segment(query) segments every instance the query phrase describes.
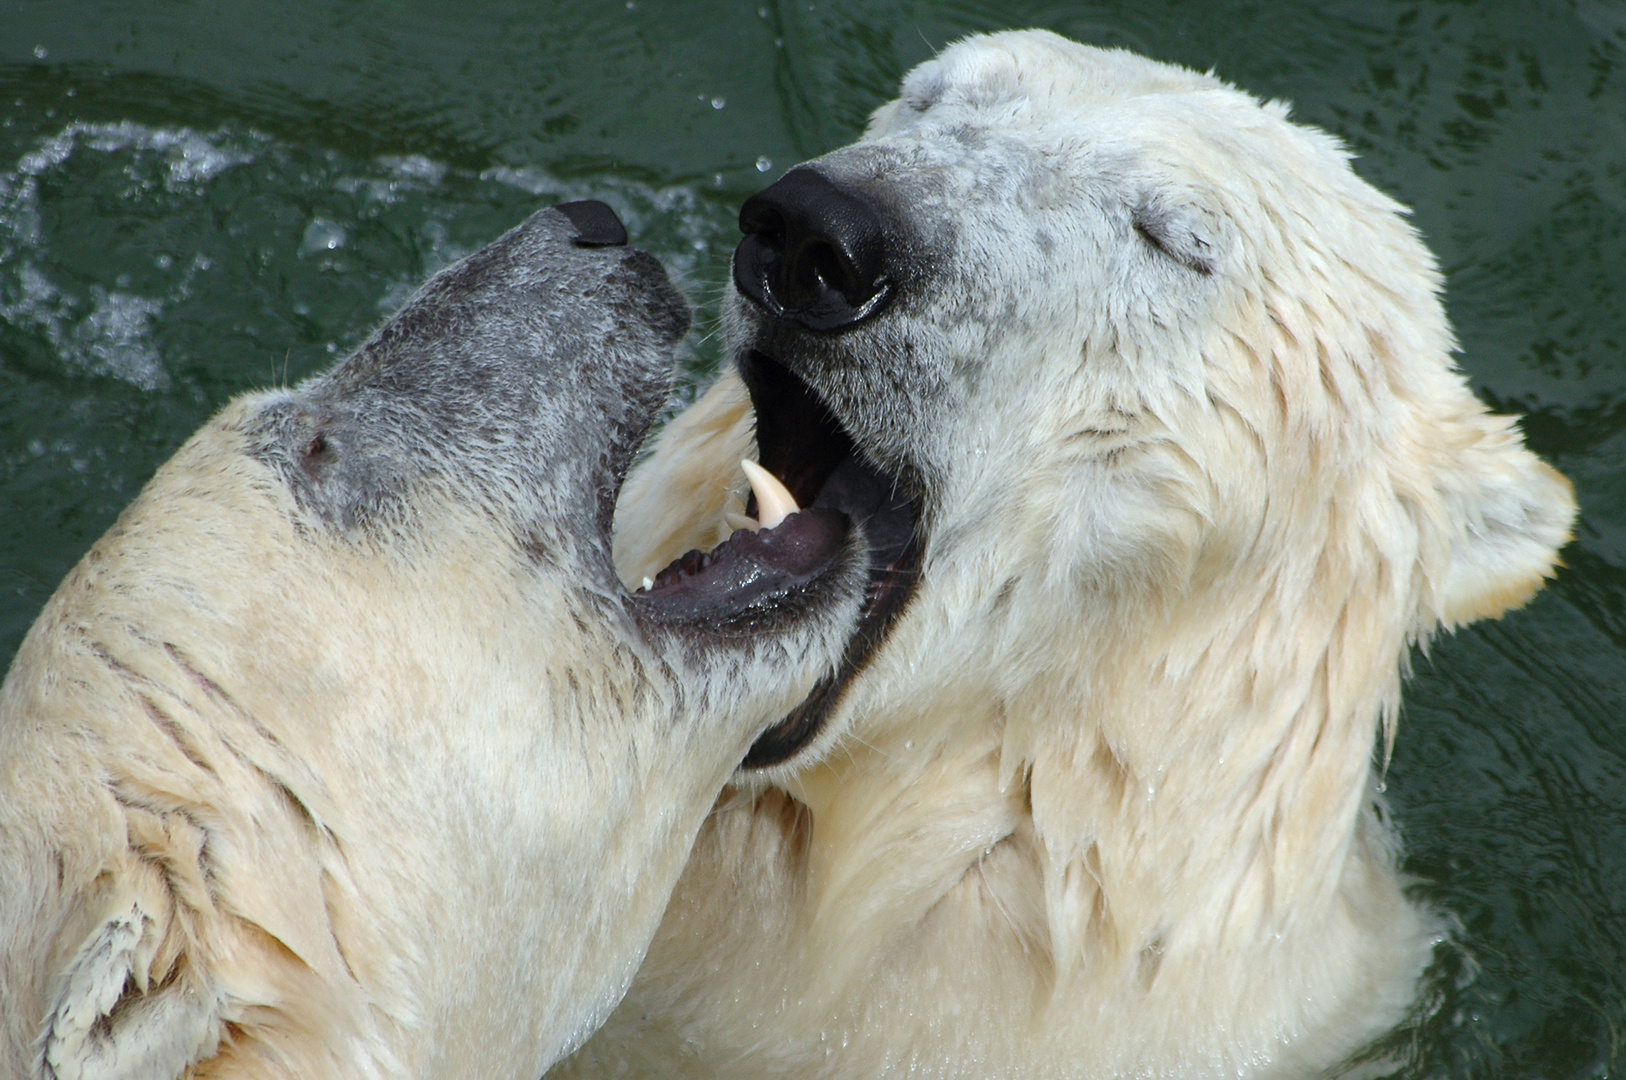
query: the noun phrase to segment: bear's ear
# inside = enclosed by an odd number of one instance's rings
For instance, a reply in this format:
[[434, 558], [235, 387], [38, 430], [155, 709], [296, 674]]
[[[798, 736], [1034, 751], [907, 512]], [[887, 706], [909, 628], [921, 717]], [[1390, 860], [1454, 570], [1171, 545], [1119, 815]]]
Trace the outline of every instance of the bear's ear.
[[1444, 575], [1434, 573], [1434, 617], [1448, 629], [1482, 618], [1495, 617], [1528, 601], [1560, 564], [1557, 551], [1570, 539], [1577, 508], [1572, 485], [1565, 477], [1526, 449], [1513, 418], [1478, 412], [1444, 428], [1451, 436], [1446, 468], [1437, 474], [1436, 502], [1449, 547]]
[[43, 1051], [46, 1074], [62, 1080], [167, 1080], [181, 1077], [188, 1067], [214, 1050], [221, 1038], [220, 998], [199, 982], [184, 953], [177, 953], [163, 926], [168, 917], [151, 911], [138, 898], [93, 928], [60, 978], [52, 1009], [46, 1018]]

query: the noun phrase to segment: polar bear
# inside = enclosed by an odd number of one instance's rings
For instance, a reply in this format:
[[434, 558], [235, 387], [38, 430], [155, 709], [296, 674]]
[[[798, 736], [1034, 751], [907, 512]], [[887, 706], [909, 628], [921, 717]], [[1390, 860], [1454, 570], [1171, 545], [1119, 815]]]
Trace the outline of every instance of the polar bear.
[[685, 547], [709, 542], [743, 505], [731, 462], [751, 453], [803, 504], [849, 506], [876, 538], [866, 612], [838, 671], [758, 741], [706, 824], [633, 990], [608, 1024], [558, 1075], [1009, 1078], [1300, 1077], [1381, 1069], [1373, 1041], [1407, 1017], [1443, 920], [1407, 897], [1376, 789], [1410, 649], [1437, 633], [1524, 603], [1552, 572], [1576, 511], [1568, 482], [1526, 450], [1513, 419], [1488, 414], [1455, 368], [1436, 264], [1395, 203], [1357, 178], [1340, 143], [1211, 76], [1030, 31], [965, 39], [911, 72], [859, 142], [796, 168], [744, 205], [724, 323], [734, 370], [666, 431], [627, 489], [617, 516], [617, 565], [635, 577]]
[[859, 532], [837, 514], [813, 511], [741, 536], [632, 595], [614, 577], [607, 526], [623, 472], [667, 391], [673, 348], [689, 327], [688, 305], [602, 203], [576, 203], [541, 212], [487, 248], [437, 275], [344, 364], [300, 386], [236, 399], [183, 446], [66, 579], [22, 644], [0, 697], [0, 1076], [64, 1080], [167, 1080], [178, 1077], [534, 1077], [589, 1033], [625, 991], [706, 812], [755, 737], [833, 668], [856, 620], [867, 560]]

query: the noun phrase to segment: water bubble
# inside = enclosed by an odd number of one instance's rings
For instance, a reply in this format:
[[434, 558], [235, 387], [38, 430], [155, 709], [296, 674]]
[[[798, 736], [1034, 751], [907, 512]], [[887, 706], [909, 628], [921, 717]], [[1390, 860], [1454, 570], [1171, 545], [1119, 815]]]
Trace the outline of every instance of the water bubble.
[[342, 225], [324, 218], [316, 218], [311, 221], [304, 233], [299, 251], [302, 256], [319, 252], [337, 250], [347, 242], [347, 233]]
[[48, 50], [43, 44], [34, 46], [33, 50], [33, 54], [37, 59], [42, 60], [46, 59], [48, 55]]
[[715, 110], [720, 110], [725, 107], [726, 101], [724, 97], [718, 96], [712, 98], [710, 103], [712, 108]]
[[772, 162], [767, 156], [759, 156], [755, 163], [756, 170], [761, 173], [767, 173], [772, 167]]

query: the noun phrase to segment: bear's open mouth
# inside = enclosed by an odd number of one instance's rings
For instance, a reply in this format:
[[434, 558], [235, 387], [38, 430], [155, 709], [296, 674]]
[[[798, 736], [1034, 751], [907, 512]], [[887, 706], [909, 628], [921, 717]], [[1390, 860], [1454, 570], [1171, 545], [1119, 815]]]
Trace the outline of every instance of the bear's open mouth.
[[740, 370], [754, 405], [760, 464], [782, 483], [798, 504], [819, 512], [838, 512], [863, 528], [870, 552], [868, 584], [859, 622], [835, 673], [820, 680], [804, 701], [758, 739], [742, 764], [762, 768], [784, 761], [815, 738], [848, 682], [863, 668], [903, 610], [915, 586], [923, 547], [918, 535], [919, 507], [896, 480], [868, 461], [819, 395], [786, 367], [765, 354], [752, 349], [740, 361]]
[[867, 585], [860, 617], [835, 672], [821, 679], [801, 704], [757, 739], [742, 765], [763, 768], [787, 760], [815, 738], [842, 691], [878, 648], [912, 593], [920, 563], [919, 508], [896, 480], [869, 461], [815, 391], [778, 361], [753, 350], [740, 361], [740, 370], [754, 405], [759, 466], [745, 462], [748, 471], [757, 470], [745, 510], [752, 520], [729, 518], [736, 531], [710, 551], [690, 550], [634, 592], [643, 606], [663, 619], [728, 626], [745, 631], [830, 570], [841, 556], [853, 525], [861, 526], [869, 554]]

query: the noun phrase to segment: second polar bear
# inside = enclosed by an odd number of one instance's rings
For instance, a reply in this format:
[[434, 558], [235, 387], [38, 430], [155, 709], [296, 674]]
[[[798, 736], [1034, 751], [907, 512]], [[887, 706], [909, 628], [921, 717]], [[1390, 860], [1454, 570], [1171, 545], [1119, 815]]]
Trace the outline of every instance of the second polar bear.
[[706, 825], [631, 995], [565, 1071], [572, 1075], [1009, 1078], [1300, 1077], [1383, 1068], [1364, 1048], [1407, 1015], [1441, 924], [1403, 893], [1392, 834], [1375, 802], [1375, 754], [1393, 734], [1407, 650], [1438, 632], [1524, 603], [1552, 572], [1576, 510], [1568, 482], [1526, 450], [1513, 420], [1488, 414], [1454, 366], [1436, 264], [1395, 203], [1358, 179], [1338, 142], [1210, 76], [1033, 31], [969, 38], [914, 70], [860, 141], [795, 169], [745, 205], [725, 325], [736, 370], [672, 426], [629, 486], [618, 517], [618, 566], [629, 578], [715, 536], [740, 501], [731, 462], [750, 451], [803, 503], [848, 507], [877, 539], [866, 614], [839, 670], [760, 740]]
[[861, 534], [837, 516], [806, 514], [738, 538], [632, 595], [610, 566], [609, 519], [622, 474], [668, 389], [673, 350], [690, 324], [687, 303], [602, 203], [548, 209], [436, 276], [345, 363], [298, 386], [239, 397], [183, 445], [57, 590], [24, 642], [0, 693], [0, 1076], [10, 1080], [176, 1080], [190, 1078], [534, 1077], [591, 1031], [625, 991], [707, 809], [754, 737], [832, 667], [854, 623], [862, 581]]

